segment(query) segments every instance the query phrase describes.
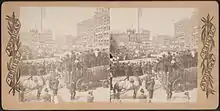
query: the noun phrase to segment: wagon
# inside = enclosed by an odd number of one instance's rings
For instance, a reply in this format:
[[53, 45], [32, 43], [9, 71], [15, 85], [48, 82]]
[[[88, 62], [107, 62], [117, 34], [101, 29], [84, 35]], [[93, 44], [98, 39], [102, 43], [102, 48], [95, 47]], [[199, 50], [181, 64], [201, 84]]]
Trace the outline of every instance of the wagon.
[[168, 81], [174, 82], [173, 83], [173, 90], [176, 92], [187, 90], [190, 90], [197, 87], [197, 71], [196, 67], [193, 67], [189, 68], [185, 68], [183, 71], [179, 70], [176, 71], [171, 73], [171, 76], [170, 74], [168, 78], [168, 75], [163, 72], [159, 77], [161, 82], [165, 88], [166, 88], [166, 87], [168, 83]]
[[107, 72], [108, 65], [105, 66], [98, 66], [90, 68], [88, 68], [86, 72], [80, 77], [79, 76], [77, 80], [76, 81], [76, 87], [78, 91], [86, 91], [92, 89], [94, 89], [98, 87], [103, 87], [107, 88], [109, 86], [108, 75], [108, 70]]
[[184, 69], [184, 71], [182, 72], [180, 72], [180, 77], [174, 81], [174, 87], [173, 85], [174, 91], [175, 91], [177, 92], [185, 90], [192, 90], [192, 89], [197, 87], [197, 67], [193, 67], [189, 68]]

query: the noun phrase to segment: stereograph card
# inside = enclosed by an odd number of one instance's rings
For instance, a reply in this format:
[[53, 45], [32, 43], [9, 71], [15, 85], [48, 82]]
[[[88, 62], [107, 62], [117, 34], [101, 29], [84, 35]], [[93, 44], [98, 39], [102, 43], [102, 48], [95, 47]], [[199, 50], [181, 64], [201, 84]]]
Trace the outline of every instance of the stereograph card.
[[218, 3], [213, 1], [172, 1], [130, 2], [42, 2], [4, 2], [2, 5], [2, 17], [1, 54], [2, 58], [1, 69], [1, 86], [2, 108], [10, 110], [15, 109], [27, 110], [40, 109], [66, 109], [70, 110], [81, 109], [214, 109], [218, 108], [219, 99], [219, 58], [218, 54], [219, 46], [219, 26]]

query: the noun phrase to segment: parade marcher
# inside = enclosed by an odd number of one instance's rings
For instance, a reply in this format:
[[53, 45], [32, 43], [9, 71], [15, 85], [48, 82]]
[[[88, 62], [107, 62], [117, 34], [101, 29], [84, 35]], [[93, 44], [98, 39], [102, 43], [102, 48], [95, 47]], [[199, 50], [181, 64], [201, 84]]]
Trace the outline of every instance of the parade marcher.
[[73, 81], [70, 86], [70, 91], [71, 95], [70, 99], [73, 100], [75, 99], [76, 91], [76, 85], [74, 81]]
[[111, 68], [109, 68], [110, 72], [109, 71], [109, 76], [110, 86], [110, 90], [112, 90], [113, 89], [113, 85], [112, 80], [113, 82], [113, 77]]
[[187, 103], [189, 103], [190, 99], [189, 92], [185, 92], [184, 95], [185, 95], [187, 99]]
[[127, 75], [124, 73], [126, 73], [124, 69], [125, 69], [125, 63], [122, 63], [120, 66], [120, 71], [121, 75]]
[[34, 67], [31, 63], [31, 67], [32, 68], [28, 69], [28, 72], [30, 77], [27, 79], [33, 80], [33, 75], [32, 71], [34, 70]]
[[172, 97], [172, 83], [170, 81], [167, 86], [167, 100], [170, 100]]
[[23, 102], [24, 102], [25, 98], [24, 100], [24, 93], [26, 89], [25, 88], [23, 85], [20, 85], [20, 101]]
[[145, 83], [146, 88], [149, 94], [149, 104], [153, 98], [154, 87], [155, 83], [154, 77], [151, 75], [150, 74], [148, 78], [147, 76], [147, 79]]
[[54, 99], [57, 95], [58, 91], [59, 82], [58, 78], [54, 75], [51, 76], [54, 76], [50, 78], [49, 85], [50, 89], [53, 91], [53, 95], [51, 100], [53, 101], [51, 102], [55, 102]]
[[137, 71], [138, 69], [138, 74], [137, 72], [138, 76], [144, 75], [143, 74], [143, 72], [141, 62], [138, 64], [140, 65], [136, 64], [138, 65], [137, 69], [138, 67]]
[[129, 65], [125, 66], [125, 74], [126, 78], [123, 80], [129, 80], [129, 66], [127, 66]]
[[137, 93], [135, 89], [134, 79], [132, 77], [130, 80], [131, 85], [132, 83], [132, 88], [134, 92], [133, 93], [133, 99], [136, 99], [136, 95]]
[[168, 52], [168, 57], [167, 58], [170, 63], [172, 59], [172, 56], [170, 52]]
[[129, 81], [129, 77], [132, 76], [133, 76], [133, 72], [131, 63], [128, 63], [127, 72], [127, 78]]

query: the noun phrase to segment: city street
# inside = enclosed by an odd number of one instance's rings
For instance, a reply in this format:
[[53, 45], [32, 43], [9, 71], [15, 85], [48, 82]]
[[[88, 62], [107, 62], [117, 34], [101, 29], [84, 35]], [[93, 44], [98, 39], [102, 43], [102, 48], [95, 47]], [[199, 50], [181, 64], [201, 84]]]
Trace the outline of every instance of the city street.
[[[159, 103], [164, 102], [168, 103], [166, 102], [171, 102], [180, 103], [187, 102], [186, 95], [185, 97], [184, 92], [176, 93], [173, 92], [173, 95], [171, 100], [167, 100], [167, 95], [165, 89], [164, 90], [162, 86], [161, 88], [161, 82], [160, 84], [159, 80], [155, 80], [155, 89], [153, 97], [154, 98], [150, 101], [152, 102]], [[119, 101], [124, 102], [138, 102], [142, 101], [139, 99], [133, 99], [133, 91], [131, 91], [133, 90], [129, 91], [121, 95], [121, 100]], [[191, 103], [192, 101], [193, 103], [196, 102], [197, 89], [192, 89], [194, 90], [188, 91], [189, 93], [190, 98], [189, 102]], [[137, 98], [140, 94], [140, 91], [138, 91], [137, 96]], [[145, 93], [148, 97], [148, 93], [145, 89]], [[142, 85], [141, 87], [143, 87]]]
[[[88, 94], [89, 91], [82, 92], [76, 91], [76, 93], [75, 100], [70, 100], [70, 92], [68, 88], [66, 88], [65, 84], [64, 86], [64, 82], [63, 79], [60, 79], [60, 86], [58, 92], [58, 97], [57, 97], [60, 103], [61, 102], [79, 102], [77, 101], [83, 102], [85, 101], [86, 102]], [[109, 88], [105, 88], [99, 87], [94, 90], [93, 91], [94, 98], [94, 102], [105, 102], [110, 100], [109, 93], [110, 95]], [[32, 90], [34, 91], [28, 91], [25, 95], [25, 99], [29, 102], [43, 102], [43, 100], [42, 99], [38, 100], [37, 99], [37, 90]], [[24, 76], [23, 75], [22, 80], [27, 79], [27, 76]], [[43, 97], [45, 93], [43, 89], [41, 96], [42, 97]]]

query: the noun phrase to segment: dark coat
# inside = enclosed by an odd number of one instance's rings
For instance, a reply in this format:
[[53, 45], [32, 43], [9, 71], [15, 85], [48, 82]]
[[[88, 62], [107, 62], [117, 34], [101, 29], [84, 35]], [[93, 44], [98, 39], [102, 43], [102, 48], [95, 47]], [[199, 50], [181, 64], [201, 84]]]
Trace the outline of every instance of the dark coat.
[[153, 79], [147, 78], [145, 85], [146, 83], [146, 89], [149, 90], [154, 90], [155, 80]]
[[72, 82], [70, 86], [70, 91], [72, 92], [76, 90], [76, 86], [75, 82]]
[[51, 79], [49, 85], [50, 83], [50, 87], [53, 91], [54, 90], [58, 89], [59, 81], [58, 79]]
[[130, 64], [127, 68], [128, 73], [127, 71], [128, 75], [129, 76], [133, 76], [133, 72], [132, 67]]

